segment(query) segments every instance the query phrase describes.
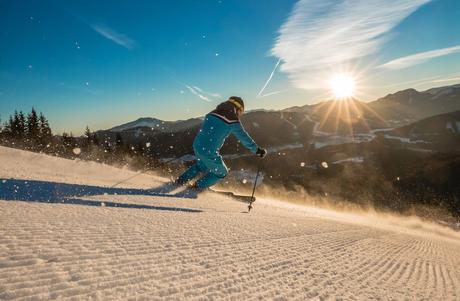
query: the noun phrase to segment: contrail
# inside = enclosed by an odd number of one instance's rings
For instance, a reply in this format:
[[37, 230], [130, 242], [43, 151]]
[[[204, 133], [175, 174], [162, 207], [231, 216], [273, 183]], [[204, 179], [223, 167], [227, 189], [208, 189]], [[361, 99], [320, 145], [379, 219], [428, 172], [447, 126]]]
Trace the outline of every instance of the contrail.
[[273, 95], [279, 94], [286, 91], [287, 90], [279, 90], [281, 91], [276, 91], [265, 94], [259, 96], [258, 98], [262, 98]]
[[267, 86], [268, 84], [271, 80], [277, 68], [281, 61], [281, 60], [280, 58], [274, 68], [265, 84], [257, 95], [256, 97], [258, 98], [263, 92]]
[[193, 94], [199, 97], [199, 98], [208, 102], [212, 102], [212, 100], [198, 91], [202, 89], [195, 89], [195, 88], [185, 84], [183, 85]]
[[107, 26], [99, 24], [94, 24], [90, 26], [98, 33], [104, 37], [112, 41], [117, 44], [122, 46], [130, 50], [136, 47], [136, 42], [130, 38], [126, 35], [115, 31]]

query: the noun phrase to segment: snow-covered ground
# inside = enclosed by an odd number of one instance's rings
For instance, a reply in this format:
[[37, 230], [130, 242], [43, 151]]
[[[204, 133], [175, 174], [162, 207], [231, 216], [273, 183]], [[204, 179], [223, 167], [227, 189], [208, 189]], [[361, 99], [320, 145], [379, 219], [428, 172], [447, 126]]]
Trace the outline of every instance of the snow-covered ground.
[[347, 300], [460, 300], [460, 235], [452, 230], [415, 219], [349, 214], [284, 203], [267, 199], [257, 200], [251, 214], [245, 213], [246, 205], [210, 192], [194, 199], [156, 195], [143, 189], [161, 184], [165, 179], [142, 174], [115, 188], [107, 188], [117, 182], [136, 173], [95, 163], [69, 160], [0, 147], [0, 300], [40, 300], [61, 299], [84, 300], [220, 299], [245, 300], [249, 299], [304, 300], [342, 299]]

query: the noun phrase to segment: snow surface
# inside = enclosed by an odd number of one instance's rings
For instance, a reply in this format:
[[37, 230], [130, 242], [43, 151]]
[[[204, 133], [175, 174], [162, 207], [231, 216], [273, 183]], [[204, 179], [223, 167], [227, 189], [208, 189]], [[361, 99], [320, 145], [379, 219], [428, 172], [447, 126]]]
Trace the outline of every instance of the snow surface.
[[352, 157], [340, 160], [338, 160], [331, 163], [333, 164], [350, 163], [357, 163], [359, 164], [364, 162], [364, 157], [360, 156], [356, 156], [358, 157]]
[[447, 122], [446, 127], [446, 129], [448, 129], [452, 131], [454, 133], [456, 133], [460, 131], [460, 121], [455, 121], [455, 123], [453, 122]]
[[460, 300], [460, 235], [452, 230], [412, 218], [385, 217], [377, 215], [344, 213], [264, 199], [257, 200], [251, 214], [243, 213], [247, 205], [213, 193], [206, 193], [195, 199], [156, 195], [142, 189], [163, 184], [165, 179], [149, 175], [139, 175], [114, 189], [108, 188], [119, 180], [134, 176], [133, 172], [95, 163], [69, 160], [0, 147], [0, 300], [48, 300], [52, 299], [93, 300], [150, 300], [154, 299], [193, 300], [227, 299], [232, 300], [264, 299], [289, 300], [367, 299], [394, 300]]
[[414, 144], [421, 143], [428, 144], [431, 143], [423, 140], [411, 140], [411, 138], [402, 137], [390, 135], [388, 134], [384, 134], [384, 136], [387, 140], [388, 139], [398, 140], [403, 143]]

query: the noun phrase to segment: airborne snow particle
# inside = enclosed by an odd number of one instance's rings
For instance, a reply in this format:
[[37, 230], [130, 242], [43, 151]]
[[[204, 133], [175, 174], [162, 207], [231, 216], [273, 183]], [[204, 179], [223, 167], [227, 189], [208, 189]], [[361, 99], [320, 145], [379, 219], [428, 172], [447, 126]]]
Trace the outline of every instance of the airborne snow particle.
[[80, 155], [81, 153], [81, 149], [79, 148], [75, 148], [74, 147], [73, 152], [75, 155]]
[[147, 141], [146, 146], [148, 149], [151, 145], [151, 143], [149, 142], [148, 143]]
[[244, 184], [246, 184], [247, 183], [247, 179], [243, 179], [242, 182]]
[[301, 167], [305, 167], [305, 162], [301, 162], [300, 165]]
[[216, 58], [218, 55], [219, 57], [219, 53], [215, 53]]
[[102, 201], [100, 205], [103, 207], [105, 207], [105, 203], [103, 202]]
[[327, 162], [322, 162], [321, 165], [323, 168], [328, 168], [328, 166]]
[[7, 181], [8, 180], [3, 180], [2, 183], [6, 183]]

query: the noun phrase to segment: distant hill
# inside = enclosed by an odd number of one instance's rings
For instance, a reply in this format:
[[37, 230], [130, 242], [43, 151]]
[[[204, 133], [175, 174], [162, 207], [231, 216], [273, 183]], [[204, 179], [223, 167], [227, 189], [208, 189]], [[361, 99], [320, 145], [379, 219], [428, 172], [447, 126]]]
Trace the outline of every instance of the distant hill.
[[393, 131], [400, 134], [418, 136], [428, 135], [432, 136], [449, 134], [456, 135], [460, 135], [460, 111], [455, 111], [426, 118], [406, 126], [396, 129]]
[[427, 117], [460, 110], [460, 84], [456, 85], [434, 88], [421, 92], [414, 89], [409, 89], [397, 92], [371, 102], [365, 103], [355, 99], [336, 101], [331, 100], [312, 105], [297, 106], [282, 110], [285, 112], [294, 112], [307, 114], [312, 119], [319, 123], [317, 130], [332, 133], [347, 134], [364, 132], [381, 128], [394, 128], [403, 126]]
[[111, 132], [119, 132], [136, 130], [140, 128], [147, 128], [147, 130], [158, 132], [175, 132], [200, 124], [202, 120], [198, 118], [194, 118], [186, 120], [172, 121], [164, 121], [159, 119], [146, 117], [147, 118], [140, 118], [134, 121], [124, 124], [117, 126], [107, 130]]
[[[151, 119], [142, 119], [104, 131], [99, 131], [95, 133], [101, 141], [115, 141], [119, 134], [124, 142], [134, 145], [143, 145], [150, 143], [153, 153], [158, 156], [175, 156], [187, 153], [192, 151], [191, 147], [194, 139], [200, 128], [202, 120], [197, 118], [184, 121], [170, 122], [165, 122], [153, 118]], [[260, 146], [281, 147], [287, 145], [308, 143], [312, 136], [314, 125], [315, 123], [305, 118], [305, 114], [301, 113], [257, 110], [249, 112], [243, 115], [241, 121], [245, 128]], [[242, 148], [237, 142], [234, 137], [230, 137], [228, 141], [224, 146], [223, 153], [232, 153], [239, 152]], [[145, 126], [146, 124], [155, 125], [154, 128]]]
[[393, 121], [402, 121], [406, 120], [410, 122], [422, 119], [427, 117], [455, 111], [460, 110], [460, 84], [436, 88], [420, 92], [414, 89], [408, 89], [391, 94], [367, 104], [382, 117], [390, 122]]
[[460, 151], [460, 111], [456, 111], [426, 118], [405, 126], [384, 133], [384, 137], [387, 139], [399, 140], [403, 143], [409, 144], [413, 144], [420, 148], [438, 151]]

